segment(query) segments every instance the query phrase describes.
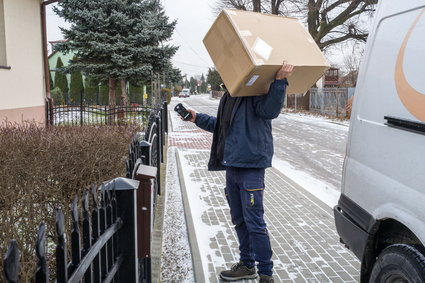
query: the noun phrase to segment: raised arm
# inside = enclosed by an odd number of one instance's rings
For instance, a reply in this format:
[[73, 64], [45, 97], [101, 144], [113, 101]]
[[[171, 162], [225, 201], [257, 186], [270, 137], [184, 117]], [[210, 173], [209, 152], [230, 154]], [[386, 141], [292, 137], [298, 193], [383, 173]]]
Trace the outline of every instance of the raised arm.
[[257, 115], [265, 119], [272, 119], [277, 118], [279, 114], [283, 104], [286, 92], [286, 88], [288, 84], [287, 78], [293, 73], [294, 67], [291, 65], [284, 62], [282, 66], [276, 74], [275, 81], [271, 84], [267, 95], [254, 98], [255, 109], [256, 115]]

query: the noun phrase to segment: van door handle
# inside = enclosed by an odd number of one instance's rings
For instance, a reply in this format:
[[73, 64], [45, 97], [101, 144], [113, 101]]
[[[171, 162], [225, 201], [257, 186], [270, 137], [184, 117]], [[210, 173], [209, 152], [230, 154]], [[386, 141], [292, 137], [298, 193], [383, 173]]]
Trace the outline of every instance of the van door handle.
[[390, 116], [384, 116], [384, 119], [387, 120], [386, 125], [400, 129], [422, 134], [425, 134], [425, 123], [421, 122], [414, 121]]

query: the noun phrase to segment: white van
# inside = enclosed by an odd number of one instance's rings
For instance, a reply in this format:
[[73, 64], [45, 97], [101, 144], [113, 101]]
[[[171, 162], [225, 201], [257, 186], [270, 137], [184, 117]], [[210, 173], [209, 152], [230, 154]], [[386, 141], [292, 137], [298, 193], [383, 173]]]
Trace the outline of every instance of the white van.
[[334, 209], [336, 226], [342, 242], [361, 260], [361, 282], [425, 282], [425, 258], [424, 254], [425, 236], [425, 0], [381, 0], [378, 5], [373, 27], [369, 35], [363, 62], [361, 66], [356, 90], [343, 173], [342, 192], [338, 205]]

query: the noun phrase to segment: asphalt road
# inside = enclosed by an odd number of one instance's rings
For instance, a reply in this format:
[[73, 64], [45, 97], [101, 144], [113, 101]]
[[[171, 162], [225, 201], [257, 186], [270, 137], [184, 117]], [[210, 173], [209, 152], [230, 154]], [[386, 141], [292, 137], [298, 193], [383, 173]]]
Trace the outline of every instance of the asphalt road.
[[[277, 119], [273, 120], [273, 131], [275, 151], [275, 157], [288, 162], [294, 169], [308, 173], [312, 177], [329, 185], [330, 188], [340, 191], [341, 177], [343, 161], [345, 154], [345, 149], [348, 130], [348, 122], [342, 123], [335, 120], [326, 119], [309, 115], [302, 115], [291, 113], [289, 114], [281, 114]], [[201, 95], [193, 95], [189, 98], [174, 99], [183, 103], [199, 112], [215, 116], [218, 108], [218, 99], [210, 99], [208, 95], [203, 94]]]

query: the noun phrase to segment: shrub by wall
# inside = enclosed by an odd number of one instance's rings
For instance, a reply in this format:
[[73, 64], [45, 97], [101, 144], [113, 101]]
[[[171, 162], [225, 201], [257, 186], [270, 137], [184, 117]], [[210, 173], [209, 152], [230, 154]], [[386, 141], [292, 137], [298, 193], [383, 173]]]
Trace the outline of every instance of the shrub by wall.
[[[16, 239], [21, 251], [21, 277], [20, 282], [29, 282], [34, 273], [35, 263], [35, 240], [39, 222], [44, 221], [48, 229], [48, 238], [49, 246], [55, 239], [54, 222], [55, 218], [54, 209], [59, 206], [63, 209], [66, 221], [70, 220], [69, 206], [75, 193], [80, 198], [84, 189], [94, 184], [99, 184], [110, 179], [121, 176], [125, 176], [125, 162], [127, 151], [132, 135], [140, 129], [134, 126], [119, 127], [97, 126], [40, 128], [33, 124], [27, 124], [22, 126], [10, 125], [0, 127], [0, 266], [3, 266], [3, 256], [7, 249], [9, 240]], [[4, 282], [3, 274], [0, 274], [0, 281]], [[49, 263], [53, 264], [53, 254]], [[54, 276], [54, 270], [52, 265], [51, 272]], [[49, 255], [54, 249], [50, 248]]]

